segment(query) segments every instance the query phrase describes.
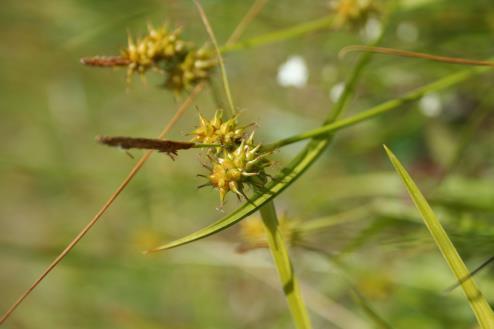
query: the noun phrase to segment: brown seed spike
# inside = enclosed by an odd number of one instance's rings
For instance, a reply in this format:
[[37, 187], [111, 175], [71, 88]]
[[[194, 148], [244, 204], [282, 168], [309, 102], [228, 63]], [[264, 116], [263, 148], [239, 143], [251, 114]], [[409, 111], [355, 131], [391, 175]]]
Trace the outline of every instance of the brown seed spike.
[[91, 57], [81, 58], [80, 62], [85, 65], [99, 67], [113, 67], [126, 66], [130, 64], [130, 60], [123, 58], [119, 56], [94, 56], [96, 57]]
[[145, 138], [122, 137], [118, 136], [98, 136], [97, 141], [103, 144], [114, 147], [119, 147], [126, 150], [131, 149], [145, 149], [156, 150], [159, 152], [167, 153], [173, 160], [178, 150], [183, 150], [192, 148], [195, 144], [195, 143], [165, 140]]

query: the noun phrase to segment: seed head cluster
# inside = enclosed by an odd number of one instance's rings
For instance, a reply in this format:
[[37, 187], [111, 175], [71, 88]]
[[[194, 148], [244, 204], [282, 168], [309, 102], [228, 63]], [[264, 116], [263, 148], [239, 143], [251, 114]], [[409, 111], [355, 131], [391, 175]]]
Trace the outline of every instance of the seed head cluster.
[[261, 187], [267, 182], [267, 175], [264, 169], [272, 164], [266, 157], [270, 154], [269, 153], [260, 151], [262, 145], [254, 143], [254, 132], [246, 134], [246, 127], [238, 127], [236, 116], [227, 120], [223, 120], [223, 115], [221, 109], [215, 113], [213, 120], [208, 120], [200, 115], [200, 124], [198, 128], [192, 132], [194, 142], [209, 144], [216, 144], [219, 146], [209, 149], [207, 156], [209, 163], [204, 165], [209, 171], [209, 175], [205, 176], [209, 182], [205, 185], [210, 185], [219, 191], [220, 205], [223, 206], [226, 195], [230, 192], [235, 193], [239, 199], [246, 196], [244, 189], [246, 185]]
[[128, 70], [129, 76], [133, 73], [144, 73], [151, 68], [156, 67], [160, 61], [170, 61], [176, 58], [182, 57], [186, 55], [188, 46], [185, 41], [180, 39], [180, 28], [170, 33], [164, 25], [156, 30], [153, 26], [148, 26], [148, 34], [142, 38], [137, 39], [135, 42], [129, 34], [127, 48], [122, 51], [121, 57], [129, 61]]
[[189, 89], [201, 81], [209, 79], [214, 68], [217, 66], [218, 62], [213, 51], [206, 46], [198, 48], [191, 42], [185, 41], [181, 38], [181, 29], [177, 29], [170, 31], [166, 25], [156, 28], [148, 24], [148, 33], [143, 37], [135, 39], [129, 35], [127, 47], [122, 50], [120, 56], [99, 56], [81, 59], [82, 63], [92, 66], [107, 67], [127, 66], [127, 81], [130, 82], [134, 73], [144, 75], [148, 70], [153, 69], [165, 74], [165, 79], [164, 86], [176, 92], [180, 92]]

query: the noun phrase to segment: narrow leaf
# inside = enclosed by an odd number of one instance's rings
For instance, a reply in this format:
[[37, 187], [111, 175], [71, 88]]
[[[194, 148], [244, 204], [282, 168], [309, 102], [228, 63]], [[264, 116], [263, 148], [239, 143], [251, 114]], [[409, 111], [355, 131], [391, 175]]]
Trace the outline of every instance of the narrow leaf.
[[[384, 147], [392, 164], [404, 183], [415, 205], [421, 214], [424, 221], [436, 244], [451, 270], [459, 281], [470, 274], [465, 265], [441, 224], [437, 218], [423, 195], [406, 170], [392, 152], [385, 146]], [[472, 278], [461, 283], [462, 288], [467, 298], [481, 328], [494, 328], [494, 320], [492, 310], [473, 279]]]

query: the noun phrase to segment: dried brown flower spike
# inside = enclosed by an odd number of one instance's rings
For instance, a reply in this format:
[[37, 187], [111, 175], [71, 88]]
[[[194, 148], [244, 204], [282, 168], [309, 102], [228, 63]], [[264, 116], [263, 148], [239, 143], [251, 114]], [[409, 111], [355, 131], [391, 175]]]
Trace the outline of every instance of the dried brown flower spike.
[[186, 142], [182, 142], [166, 140], [146, 138], [138, 138], [118, 136], [97, 136], [97, 141], [103, 144], [114, 147], [119, 147], [125, 150], [134, 149], [143, 149], [154, 150], [168, 154], [173, 160], [177, 154], [178, 150], [185, 150], [194, 147], [195, 143]]

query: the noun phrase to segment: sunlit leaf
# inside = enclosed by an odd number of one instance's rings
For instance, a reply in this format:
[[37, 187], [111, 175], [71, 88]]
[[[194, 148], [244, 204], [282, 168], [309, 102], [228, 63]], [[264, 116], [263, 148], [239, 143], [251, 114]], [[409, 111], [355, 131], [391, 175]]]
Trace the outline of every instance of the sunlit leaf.
[[[436, 244], [451, 270], [459, 281], [470, 275], [468, 270], [453, 244], [425, 198], [406, 170], [394, 154], [385, 146], [384, 147], [391, 162], [404, 183], [415, 205], [421, 214], [424, 221]], [[464, 292], [481, 328], [494, 328], [494, 320], [492, 311], [488, 303], [477, 286], [473, 278], [462, 282], [461, 285]]]

